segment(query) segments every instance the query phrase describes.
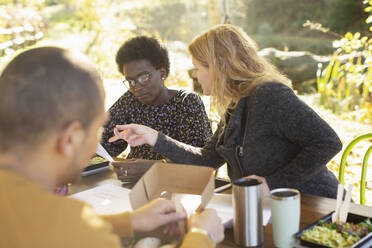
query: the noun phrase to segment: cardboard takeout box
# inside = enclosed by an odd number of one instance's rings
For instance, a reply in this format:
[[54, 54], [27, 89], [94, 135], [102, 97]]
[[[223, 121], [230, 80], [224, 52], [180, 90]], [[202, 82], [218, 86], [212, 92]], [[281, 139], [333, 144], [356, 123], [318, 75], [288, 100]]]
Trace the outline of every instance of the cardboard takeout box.
[[164, 192], [201, 195], [201, 202], [198, 209], [203, 210], [213, 196], [214, 192], [214, 169], [209, 167], [188, 165], [169, 163], [163, 163], [159, 162], [154, 164], [143, 176], [132, 189], [130, 193], [130, 199], [133, 210], [142, 206], [148, 202], [160, 196]]

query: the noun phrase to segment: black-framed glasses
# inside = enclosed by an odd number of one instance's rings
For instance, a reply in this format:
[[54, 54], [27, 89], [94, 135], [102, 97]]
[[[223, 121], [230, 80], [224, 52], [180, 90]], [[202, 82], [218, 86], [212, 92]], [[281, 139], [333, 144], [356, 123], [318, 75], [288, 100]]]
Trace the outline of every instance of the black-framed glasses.
[[145, 71], [135, 79], [126, 79], [123, 81], [124, 85], [129, 86], [129, 88], [134, 88], [136, 83], [137, 83], [143, 86], [147, 84], [150, 80], [154, 71], [149, 71], [151, 72]]

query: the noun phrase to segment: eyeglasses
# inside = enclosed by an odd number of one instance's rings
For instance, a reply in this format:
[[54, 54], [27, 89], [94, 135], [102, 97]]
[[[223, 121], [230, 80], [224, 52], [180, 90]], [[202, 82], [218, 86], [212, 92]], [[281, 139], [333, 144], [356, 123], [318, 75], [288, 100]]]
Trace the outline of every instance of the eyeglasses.
[[150, 72], [144, 72], [139, 76], [135, 79], [126, 79], [123, 81], [124, 85], [129, 86], [129, 88], [134, 88], [136, 83], [137, 83], [143, 86], [150, 81], [152, 75], [154, 71]]

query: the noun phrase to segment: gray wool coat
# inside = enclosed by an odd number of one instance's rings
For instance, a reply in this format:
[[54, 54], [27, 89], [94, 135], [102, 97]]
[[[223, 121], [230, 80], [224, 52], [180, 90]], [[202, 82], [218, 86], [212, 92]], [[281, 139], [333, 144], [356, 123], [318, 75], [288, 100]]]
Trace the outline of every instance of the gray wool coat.
[[338, 181], [336, 177], [326, 167], [327, 162], [342, 149], [342, 145], [337, 135], [330, 126], [309, 107], [297, 97], [291, 89], [283, 84], [273, 82], [257, 86], [248, 97], [242, 98], [235, 109], [225, 116], [226, 120], [226, 126], [223, 130], [221, 123], [216, 131], [204, 147], [199, 148], [184, 144], [159, 133], [158, 139], [154, 147], [155, 151], [160, 153], [174, 162], [179, 163], [201, 165], [217, 168], [226, 162], [228, 167], [228, 173], [231, 180], [250, 175], [255, 175], [265, 177], [270, 189], [285, 187], [296, 188], [303, 194], [312, 194], [327, 197], [336, 198]]

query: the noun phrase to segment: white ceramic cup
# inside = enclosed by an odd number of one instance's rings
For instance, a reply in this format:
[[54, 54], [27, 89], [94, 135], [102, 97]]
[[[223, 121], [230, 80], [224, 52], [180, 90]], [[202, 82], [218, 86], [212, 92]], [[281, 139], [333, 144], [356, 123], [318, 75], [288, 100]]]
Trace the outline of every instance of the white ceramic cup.
[[293, 247], [295, 242], [295, 238], [294, 234], [299, 231], [300, 219], [300, 193], [297, 189], [284, 188], [280, 188], [271, 191], [270, 194], [271, 202], [272, 224], [274, 246], [281, 248], [286, 248]]

